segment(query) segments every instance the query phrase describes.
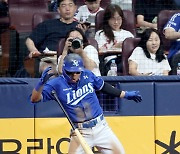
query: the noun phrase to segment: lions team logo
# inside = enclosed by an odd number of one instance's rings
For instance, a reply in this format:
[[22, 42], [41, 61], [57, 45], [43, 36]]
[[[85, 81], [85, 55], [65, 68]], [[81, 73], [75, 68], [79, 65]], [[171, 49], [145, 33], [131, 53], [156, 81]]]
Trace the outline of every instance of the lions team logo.
[[73, 65], [77, 67], [78, 65], [79, 67], [79, 62], [77, 60], [73, 60]]

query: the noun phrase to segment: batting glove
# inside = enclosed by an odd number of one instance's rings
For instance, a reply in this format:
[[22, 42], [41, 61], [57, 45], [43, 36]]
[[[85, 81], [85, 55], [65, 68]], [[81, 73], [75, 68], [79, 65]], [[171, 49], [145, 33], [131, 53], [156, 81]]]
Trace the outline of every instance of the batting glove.
[[133, 100], [137, 103], [141, 102], [142, 101], [142, 97], [139, 93], [139, 91], [125, 91], [125, 96], [123, 97], [129, 100]]
[[50, 77], [54, 75], [54, 73], [48, 73], [51, 69], [52, 71], [52, 67], [47, 67], [43, 72], [39, 81], [35, 88], [37, 92], [39, 90], [41, 86], [45, 84], [49, 79]]

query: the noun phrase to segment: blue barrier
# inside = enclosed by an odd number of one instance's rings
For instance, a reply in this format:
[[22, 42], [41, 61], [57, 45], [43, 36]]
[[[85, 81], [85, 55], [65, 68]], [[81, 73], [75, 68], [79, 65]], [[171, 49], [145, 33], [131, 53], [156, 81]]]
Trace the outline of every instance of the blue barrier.
[[[180, 102], [179, 104], [180, 96], [178, 93], [180, 90], [180, 76], [151, 76], [145, 77], [123, 76], [119, 76], [117, 77], [103, 77], [105, 81], [112, 83], [116, 83], [118, 88], [125, 90], [139, 90], [143, 98], [142, 103], [137, 104], [131, 101], [123, 99], [119, 99], [120, 108], [116, 114], [123, 116], [141, 116], [145, 115], [149, 116], [158, 115], [180, 115]], [[63, 112], [59, 108], [57, 103], [53, 101], [50, 103], [40, 103], [36, 105], [33, 105], [28, 102], [28, 98], [32, 90], [36, 83], [37, 83], [38, 79], [22, 78], [1, 78], [0, 81], [0, 118], [9, 118], [14, 117], [12, 118], [45, 117], [55, 117], [64, 116]]]

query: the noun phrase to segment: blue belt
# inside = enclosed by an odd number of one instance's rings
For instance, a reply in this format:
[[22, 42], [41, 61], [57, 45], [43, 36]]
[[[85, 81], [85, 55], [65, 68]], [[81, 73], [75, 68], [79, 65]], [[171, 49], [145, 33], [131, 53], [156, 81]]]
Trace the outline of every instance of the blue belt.
[[104, 119], [104, 117], [102, 113], [101, 115], [91, 120], [81, 123], [74, 123], [74, 125], [78, 128], [91, 128], [97, 125], [97, 123], [98, 123]]

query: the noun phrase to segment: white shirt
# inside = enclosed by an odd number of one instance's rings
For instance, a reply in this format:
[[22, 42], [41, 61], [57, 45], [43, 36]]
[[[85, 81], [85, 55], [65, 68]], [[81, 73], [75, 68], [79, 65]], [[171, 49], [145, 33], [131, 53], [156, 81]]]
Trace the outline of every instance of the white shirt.
[[[115, 37], [115, 41], [114, 42], [110, 41], [112, 42], [109, 42], [109, 39], [106, 37], [104, 32], [102, 32], [102, 30], [97, 31], [95, 35], [95, 38], [98, 44], [99, 48], [104, 47], [103, 53], [108, 52], [108, 50], [113, 50], [113, 47], [115, 43], [119, 43], [124, 41], [126, 38], [133, 37], [134, 39], [134, 35], [129, 31], [122, 29], [119, 31], [113, 31]], [[109, 56], [105, 58], [105, 62], [109, 61], [109, 60], [118, 57], [114, 55], [115, 56]], [[121, 51], [122, 49], [120, 48], [119, 50]]]
[[143, 49], [140, 47], [136, 47], [133, 52], [131, 56], [130, 56], [128, 60], [130, 61], [131, 60], [135, 62], [136, 64], [137, 62], [137, 71], [140, 73], [151, 73], [151, 71], [153, 75], [163, 75], [163, 71], [170, 71], [171, 69], [168, 61], [167, 58], [162, 60], [162, 61], [158, 63], [155, 59], [156, 55], [151, 53], [150, 54], [152, 59], [147, 58], [145, 54], [144, 53]]
[[99, 60], [98, 53], [97, 49], [93, 46], [91, 45], [89, 45], [85, 47], [84, 50], [86, 53], [88, 57], [88, 58], [92, 60], [96, 63], [97, 67], [92, 70], [91, 71], [97, 76], [101, 76], [99, 68], [99, 62], [100, 64]]
[[90, 16], [93, 17], [95, 17], [93, 19], [94, 21], [93, 22], [91, 21], [92, 24], [95, 23], [95, 18], [96, 14], [100, 11], [104, 9], [100, 7], [97, 11], [93, 13], [89, 11], [88, 7], [86, 6], [88, 5], [82, 5], [84, 6], [80, 6], [78, 9], [78, 11], [76, 15], [75, 14], [75, 19], [81, 22], [83, 22], [87, 21], [87, 20]]

